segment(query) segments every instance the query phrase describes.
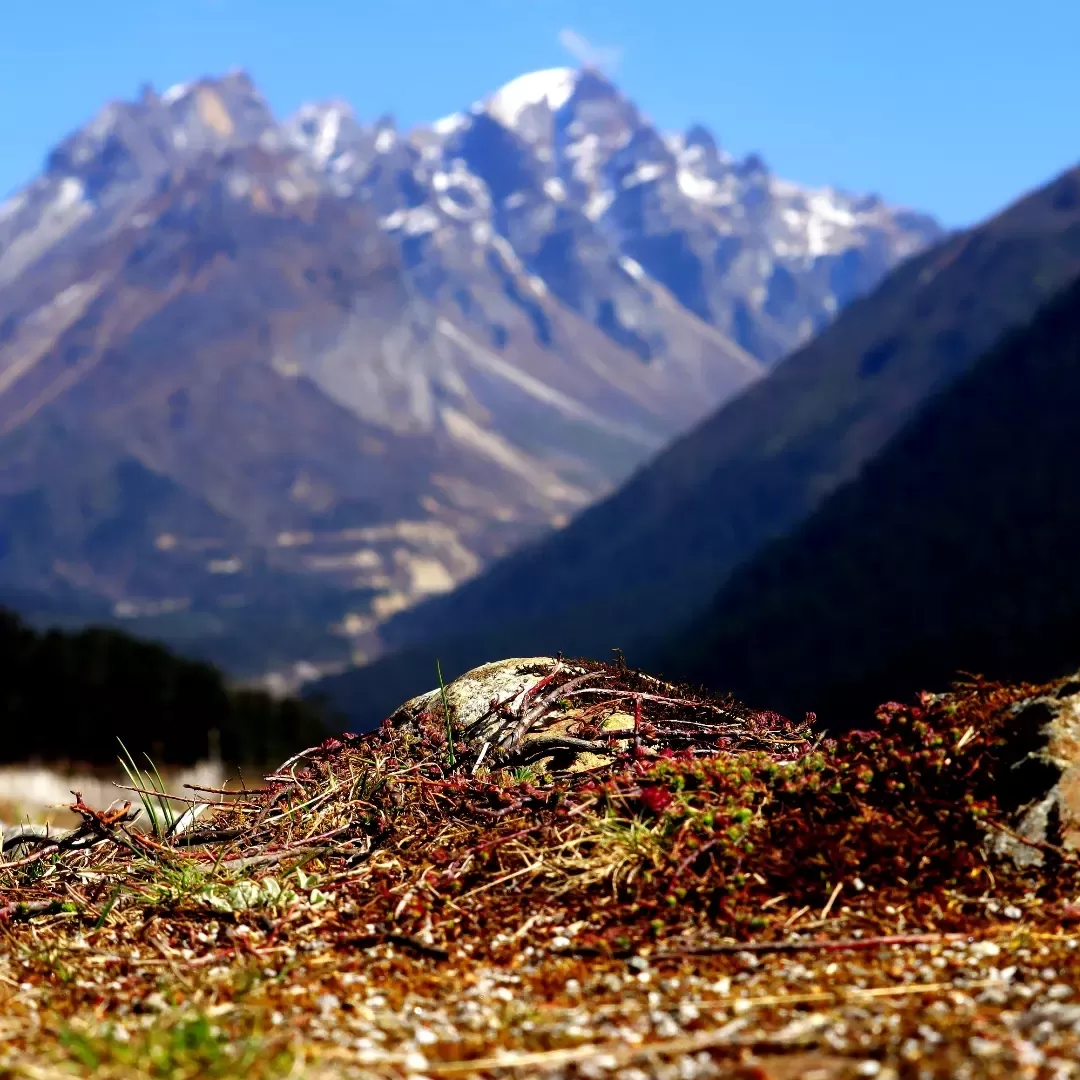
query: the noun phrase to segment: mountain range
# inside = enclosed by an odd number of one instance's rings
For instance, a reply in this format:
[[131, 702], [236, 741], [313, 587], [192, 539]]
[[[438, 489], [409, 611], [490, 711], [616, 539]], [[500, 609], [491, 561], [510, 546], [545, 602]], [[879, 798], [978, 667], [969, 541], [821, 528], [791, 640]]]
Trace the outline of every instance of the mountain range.
[[[951, 589], [927, 595], [950, 571], [921, 552], [936, 544], [934, 558], [971, 559], [961, 576], [966, 603], [977, 584], [988, 593], [970, 612], [991, 611], [995, 567], [1005, 588], [1024, 571], [1004, 569], [1021, 547], [1032, 499], [1016, 500], [1015, 532], [999, 546], [981, 533], [972, 492], [998, 520], [1009, 517], [1018, 485], [1071, 499], [1069, 485], [1040, 478], [1037, 443], [1043, 423], [1057, 435], [1073, 421], [1068, 373], [1074, 335], [1049, 359], [1046, 326], [1037, 322], [1029, 342], [1007, 345], [1004, 360], [994, 351], [1005, 334], [1025, 327], [1080, 275], [1080, 169], [1073, 169], [973, 229], [947, 237], [899, 266], [870, 294], [852, 303], [830, 326], [637, 472], [616, 492], [580, 514], [569, 527], [523, 547], [450, 594], [418, 605], [380, 627], [389, 657], [320, 685], [362, 724], [429, 683], [437, 658], [448, 676], [498, 655], [603, 655], [620, 646], [630, 659], [788, 709], [841, 700], [846, 679], [903, 674], [889, 620], [911, 632], [911, 648], [930, 651], [959, 634], [955, 622], [939, 641], [930, 629], [915, 632], [924, 611], [938, 617]], [[1072, 535], [1068, 508], [1050, 500], [1032, 538], [1031, 572], [1037, 573], [1043, 549], [1059, 554], [1048, 519]], [[926, 684], [939, 682], [973, 654], [958, 647], [956, 658], [940, 649]], [[1011, 457], [1014, 440], [1019, 444], [1017, 468], [994, 496], [995, 470]], [[984, 477], [964, 476], [984, 468], [976, 448], [995, 440]], [[918, 419], [945, 392], [950, 396], [931, 422]], [[1026, 371], [1046, 383], [1021, 390]], [[883, 688], [872, 680], [863, 687], [875, 702]], [[1048, 413], [1061, 386], [1060, 413]], [[952, 529], [948, 544], [933, 530]], [[961, 510], [942, 512], [951, 498]], [[1015, 421], [1006, 414], [1015, 397]]]
[[758, 155], [735, 159], [702, 127], [665, 134], [599, 72], [557, 69], [517, 78], [468, 110], [405, 133], [389, 117], [364, 125], [343, 102], [312, 104], [279, 121], [242, 71], [111, 104], [49, 154], [42, 174], [0, 207], [0, 597], [34, 619], [119, 621], [246, 675], [312, 660], [312, 671], [377, 653], [402, 636], [386, 622], [566, 523], [726, 400], [774, 381], [765, 374], [898, 264], [944, 235], [930, 217], [834, 189], [808, 190], [773, 176]]

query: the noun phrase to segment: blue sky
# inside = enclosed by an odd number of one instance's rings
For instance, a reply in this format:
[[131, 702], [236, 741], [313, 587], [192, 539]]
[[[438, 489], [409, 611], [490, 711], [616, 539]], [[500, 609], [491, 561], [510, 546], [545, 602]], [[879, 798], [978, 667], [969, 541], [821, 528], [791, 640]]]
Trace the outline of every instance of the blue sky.
[[430, 120], [460, 108], [524, 71], [573, 62], [564, 44], [576, 35], [616, 59], [613, 77], [653, 120], [667, 129], [702, 121], [736, 154], [759, 150], [775, 172], [806, 184], [832, 183], [930, 211], [952, 226], [975, 221], [1080, 159], [1080, 0], [456, 0], [21, 0], [2, 0], [0, 18], [0, 197], [33, 178], [50, 146], [88, 119], [108, 99], [133, 97], [144, 80], [162, 89], [175, 82], [240, 66], [248, 70], [279, 115], [307, 100], [338, 96], [351, 102], [362, 119], [392, 111], [403, 127]]

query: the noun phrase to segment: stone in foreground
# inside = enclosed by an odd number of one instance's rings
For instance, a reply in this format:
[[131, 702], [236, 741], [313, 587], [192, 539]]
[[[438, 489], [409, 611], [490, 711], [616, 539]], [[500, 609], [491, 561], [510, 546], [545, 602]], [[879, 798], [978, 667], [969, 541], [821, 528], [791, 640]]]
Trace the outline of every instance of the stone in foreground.
[[620, 665], [543, 656], [496, 661], [471, 670], [448, 684], [407, 701], [389, 718], [389, 724], [432, 734], [452, 729], [456, 751], [474, 770], [480, 766], [539, 764], [558, 772], [578, 772], [611, 765], [617, 754], [634, 748], [648, 757], [667, 749], [709, 754], [721, 749], [764, 749], [785, 758], [808, 748], [806, 726], [792, 725], [775, 714], [753, 711], [729, 699], [707, 697]]

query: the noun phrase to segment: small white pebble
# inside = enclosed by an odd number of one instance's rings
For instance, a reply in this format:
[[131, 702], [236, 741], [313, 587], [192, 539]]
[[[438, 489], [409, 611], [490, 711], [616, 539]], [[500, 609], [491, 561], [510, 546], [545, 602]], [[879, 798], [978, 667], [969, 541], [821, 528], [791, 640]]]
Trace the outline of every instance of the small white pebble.
[[1042, 1065], [1045, 1060], [1045, 1054], [1029, 1040], [1019, 1039], [1012, 1042], [1012, 1048], [1017, 1058], [1017, 1064], [1022, 1067], [1037, 1068]]
[[902, 1044], [900, 1048], [900, 1053], [903, 1059], [907, 1061], [915, 1061], [923, 1056], [921, 1046], [917, 1039], [908, 1037]]
[[1003, 909], [1002, 914], [1005, 918], [1016, 920], [1022, 918], [1022, 911], [1014, 905], [1008, 905]]
[[560, 935], [553, 938], [551, 942], [551, 948], [558, 950], [564, 950], [570, 947], [571, 943], [571, 940], [564, 936]]
[[429, 1029], [425, 1028], [418, 1028], [415, 1032], [414, 1036], [415, 1040], [419, 1045], [428, 1046], [433, 1044], [438, 1041], [437, 1035]]
[[413, 1050], [406, 1054], [403, 1064], [407, 1073], [421, 1073], [426, 1069], [428, 1064], [427, 1059], [424, 1054], [417, 1050]]
[[881, 1072], [881, 1063], [872, 1059], [868, 1059], [859, 1063], [856, 1069], [857, 1075], [864, 1077], [875, 1077]]
[[599, 1080], [618, 1063], [611, 1055], [600, 1055], [590, 1060], [586, 1060], [578, 1065], [578, 1073], [587, 1080]]
[[700, 1017], [700, 1011], [694, 1003], [685, 1001], [679, 1004], [679, 1021], [685, 1025], [689, 1024], [696, 1020]]

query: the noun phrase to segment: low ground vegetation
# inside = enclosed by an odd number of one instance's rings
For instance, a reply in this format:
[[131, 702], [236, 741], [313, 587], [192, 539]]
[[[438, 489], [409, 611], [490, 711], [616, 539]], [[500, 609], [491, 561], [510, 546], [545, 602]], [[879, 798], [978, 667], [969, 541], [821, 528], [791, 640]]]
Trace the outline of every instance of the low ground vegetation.
[[[257, 785], [171, 799], [135, 770], [131, 804], [96, 809], [73, 797], [79, 828], [64, 835], [6, 835], [0, 874], [0, 1076], [668, 1076], [795, 1077], [1072, 1076], [1080, 1055], [1078, 856], [1058, 837], [1025, 841], [1011, 824], [1021, 792], [1001, 779], [1017, 766], [1018, 704], [1068, 687], [1000, 686], [979, 681], [881, 709], [866, 728], [833, 740], [813, 727], [670, 688], [619, 666], [581, 662], [556, 668], [464, 727], [447, 695], [367, 736], [332, 738], [292, 758]], [[1005, 835], [1038, 856], [1027, 861], [994, 857], [992, 838]], [[544, 713], [546, 733], [529, 747], [521, 729]], [[154, 822], [133, 827], [142, 800], [155, 810]]]

